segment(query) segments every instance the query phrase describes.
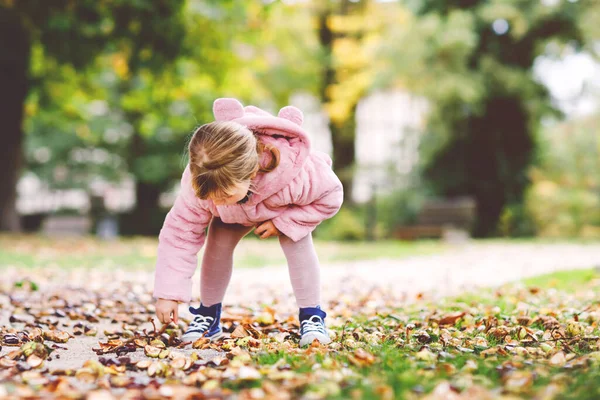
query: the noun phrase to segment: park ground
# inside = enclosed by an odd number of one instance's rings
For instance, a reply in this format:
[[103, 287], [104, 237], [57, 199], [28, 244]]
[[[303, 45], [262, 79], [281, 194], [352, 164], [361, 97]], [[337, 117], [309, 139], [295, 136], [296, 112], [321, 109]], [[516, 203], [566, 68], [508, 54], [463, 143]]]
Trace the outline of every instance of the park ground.
[[[492, 241], [445, 244], [436, 242], [318, 243], [323, 279], [323, 303], [328, 313], [327, 322], [334, 340], [331, 345], [298, 348], [296, 311], [283, 257], [275, 241], [244, 240], [236, 256], [236, 269], [226, 297], [223, 324], [230, 338], [212, 345], [203, 340], [185, 345], [176, 338], [191, 316], [182, 304], [180, 326], [152, 324], [153, 300], [150, 295], [156, 244], [152, 239], [136, 239], [102, 242], [91, 239], [59, 239], [25, 236], [0, 237], [0, 272], [0, 398], [37, 396], [80, 398], [230, 398], [424, 398], [433, 399], [552, 398], [600, 399], [600, 301], [600, 243], [588, 242]], [[195, 306], [198, 302], [198, 272], [194, 284]]]

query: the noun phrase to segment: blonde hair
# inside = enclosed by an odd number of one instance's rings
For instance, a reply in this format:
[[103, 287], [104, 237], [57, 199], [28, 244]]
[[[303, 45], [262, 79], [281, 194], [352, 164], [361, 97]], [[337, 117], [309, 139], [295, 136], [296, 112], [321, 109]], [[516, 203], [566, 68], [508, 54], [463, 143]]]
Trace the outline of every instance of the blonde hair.
[[[280, 159], [280, 154], [277, 148], [259, 141], [254, 133], [246, 127], [234, 122], [224, 121], [226, 122], [214, 122], [200, 126], [193, 135], [188, 146], [190, 171], [192, 176], [192, 185], [197, 197], [205, 200], [212, 196], [220, 196], [227, 197], [232, 195], [232, 190], [237, 186], [248, 181], [258, 172], [270, 172], [278, 166]], [[267, 150], [271, 156], [268, 164], [264, 167], [260, 165], [261, 154]]]

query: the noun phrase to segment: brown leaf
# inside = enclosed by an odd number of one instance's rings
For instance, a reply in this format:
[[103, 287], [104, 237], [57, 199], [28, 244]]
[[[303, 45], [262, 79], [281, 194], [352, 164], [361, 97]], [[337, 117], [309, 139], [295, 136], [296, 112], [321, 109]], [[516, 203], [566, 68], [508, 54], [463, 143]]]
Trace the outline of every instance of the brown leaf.
[[375, 361], [375, 356], [365, 350], [361, 348], [359, 348], [354, 351], [354, 356], [369, 365], [374, 363]]
[[243, 338], [249, 336], [249, 334], [245, 328], [241, 325], [238, 325], [232, 333], [231, 336], [233, 338]]
[[497, 347], [493, 347], [482, 351], [481, 352], [480, 354], [485, 357], [490, 356], [496, 355], [498, 353], [498, 349]]
[[505, 326], [499, 326], [497, 327], [492, 328], [487, 332], [488, 336], [500, 341], [504, 339], [510, 334], [510, 329]]
[[505, 376], [504, 382], [504, 386], [507, 391], [514, 393], [521, 393], [526, 391], [533, 385], [534, 379], [534, 374], [529, 371], [512, 371]]
[[438, 323], [440, 326], [455, 325], [458, 320], [466, 315], [466, 313], [464, 312], [459, 312], [461, 313], [450, 314], [445, 316], [441, 319], [440, 319]]
[[33, 341], [34, 341], [39, 338], [41, 338], [43, 337], [43, 333], [42, 329], [38, 327], [35, 327], [31, 329], [28, 334], [30, 339]]
[[264, 311], [256, 318], [256, 320], [260, 325], [265, 326], [271, 325], [275, 323], [275, 318], [273, 313], [268, 312]]
[[419, 331], [414, 334], [414, 338], [415, 336], [419, 342], [423, 344], [427, 344], [431, 342], [431, 338], [429, 334], [425, 331]]
[[395, 398], [394, 393], [394, 391], [392, 387], [388, 385], [380, 385], [375, 388], [375, 392], [380, 400], [391, 400]]
[[95, 381], [97, 379], [98, 375], [90, 368], [82, 368], [78, 370], [77, 371], [75, 375], [76, 378], [85, 382], [91, 383]]
[[67, 332], [54, 330], [45, 330], [44, 332], [43, 330], [43, 335], [46, 340], [52, 341], [58, 343], [67, 343], [70, 337], [70, 336]]
[[42, 343], [35, 342], [31, 341], [24, 344], [21, 348], [22, 353], [25, 357], [29, 357], [30, 355], [34, 354], [42, 359], [46, 359], [49, 354], [48, 348]]
[[1, 357], [0, 360], [0, 368], [10, 368], [16, 365], [17, 363], [17, 361], [9, 358], [7, 357]]
[[429, 400], [458, 400], [460, 397], [455, 388], [451, 386], [449, 382], [443, 381], [438, 384], [432, 392], [432, 393], [423, 398]]
[[550, 362], [551, 365], [556, 366], [564, 366], [567, 360], [566, 361], [565, 353], [561, 351], [559, 351], [551, 357]]
[[210, 344], [210, 339], [205, 337], [201, 337], [194, 341], [192, 345], [192, 348], [197, 349], [201, 349], [205, 346], [209, 344]]
[[137, 363], [136, 366], [139, 369], [143, 370], [148, 368], [152, 363], [152, 361], [147, 359], [146, 360], [142, 360]]
[[202, 383], [204, 383], [207, 379], [207, 377], [200, 371], [195, 371], [190, 374], [184, 378], [183, 378], [182, 382], [186, 385], [193, 386], [198, 386]]
[[450, 375], [455, 373], [456, 371], [456, 367], [453, 365], [449, 363], [441, 363], [437, 365], [437, 370], [446, 374], [446, 375]]
[[93, 360], [86, 360], [83, 365], [84, 368], [89, 368], [96, 373], [97, 376], [102, 377], [104, 374], [104, 367], [99, 361]]
[[172, 368], [177, 369], [182, 369], [185, 367], [186, 363], [187, 360], [185, 358], [181, 357], [180, 358], [176, 358], [172, 360], [170, 364]]
[[280, 332], [274, 335], [273, 334], [274, 339], [279, 343], [283, 343], [285, 340], [290, 334], [287, 332]]
[[152, 346], [161, 349], [161, 350], [166, 348], [166, 346], [164, 342], [162, 340], [158, 339], [155, 339], [150, 342], [151, 347]]
[[250, 360], [250, 353], [247, 351], [239, 347], [234, 347], [233, 349], [232, 347], [230, 354], [234, 355], [234, 356], [243, 358], [244, 359]]
[[12, 334], [5, 334], [2, 341], [5, 345], [12, 346], [20, 345], [21, 341], [16, 335]]
[[487, 389], [479, 385], [475, 385], [468, 388], [463, 392], [461, 394], [461, 399], [470, 400], [493, 400], [498, 398], [497, 394], [492, 392]]
[[260, 372], [256, 369], [252, 367], [245, 366], [241, 366], [239, 370], [238, 375], [238, 379], [243, 380], [241, 381], [257, 380], [261, 378], [261, 376]]
[[422, 350], [417, 353], [416, 352], [416, 357], [418, 360], [427, 361], [434, 361], [437, 359], [437, 355], [433, 353], [426, 348], [423, 348]]
[[521, 316], [517, 318], [518, 323], [523, 326], [527, 326], [531, 325], [532, 321], [533, 321], [531, 317], [525, 316]]
[[132, 382], [132, 378], [127, 376], [122, 375], [118, 375], [116, 376], [111, 376], [109, 379], [111, 387], [122, 388], [126, 387]]
[[21, 350], [14, 350], [4, 355], [4, 357], [8, 358], [12, 360], [16, 360], [20, 358], [22, 355], [23, 354]]
[[35, 354], [31, 354], [27, 359], [27, 363], [30, 367], [35, 368], [41, 367], [43, 363], [44, 360], [36, 355]]
[[147, 372], [148, 376], [153, 377], [165, 377], [168, 371], [168, 365], [162, 362], [155, 361], [148, 367]]
[[21, 379], [26, 383], [32, 386], [39, 386], [46, 385], [48, 382], [48, 378], [43, 376], [38, 370], [33, 370], [29, 371], [26, 371], [21, 374]]

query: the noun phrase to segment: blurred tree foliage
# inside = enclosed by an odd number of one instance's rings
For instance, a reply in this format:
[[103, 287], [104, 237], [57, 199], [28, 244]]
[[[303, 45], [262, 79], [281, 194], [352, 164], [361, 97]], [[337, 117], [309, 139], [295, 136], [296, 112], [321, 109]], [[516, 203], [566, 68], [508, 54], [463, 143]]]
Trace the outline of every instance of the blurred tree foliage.
[[[288, 49], [294, 49], [293, 45], [285, 46], [291, 35], [278, 35], [273, 32], [285, 25], [273, 26], [263, 22], [269, 20], [273, 7], [260, 4], [235, 1], [214, 1], [192, 0], [186, 2], [179, 22], [181, 31], [178, 58], [151, 69], [136, 67], [138, 58], [150, 59], [154, 55], [142, 48], [111, 46], [82, 72], [61, 65], [55, 79], [50, 79], [46, 73], [41, 93], [51, 88], [53, 104], [42, 107], [36, 94], [31, 96], [26, 108], [31, 111], [28, 119], [27, 130], [31, 135], [27, 145], [31, 170], [55, 187], [76, 185], [93, 193], [99, 181], [118, 180], [129, 174], [135, 179], [135, 209], [121, 217], [122, 233], [155, 234], [161, 228], [165, 211], [158, 207], [159, 195], [179, 179], [185, 164], [184, 145], [195, 126], [212, 120], [212, 103], [216, 97], [234, 96], [246, 101], [269, 101], [275, 91], [285, 101], [304, 73], [288, 66], [284, 81], [293, 83], [277, 87], [279, 91], [265, 90], [268, 70], [273, 64], [265, 61], [274, 43]], [[33, 70], [45, 69], [44, 55], [34, 56]]]
[[475, 234], [481, 237], [496, 234], [499, 219], [504, 208], [522, 204], [523, 194], [529, 182], [527, 171], [533, 160], [536, 138], [542, 117], [558, 114], [553, 108], [547, 90], [533, 77], [532, 68], [537, 55], [559, 56], [563, 45], [580, 47], [585, 41], [580, 22], [595, 3], [584, 0], [574, 1], [470, 0], [423, 0], [413, 2], [417, 14], [410, 23], [394, 31], [394, 44], [388, 54], [403, 85], [428, 97], [432, 105], [428, 132], [423, 145], [426, 177], [434, 183], [438, 193], [448, 196], [472, 195], [478, 202], [478, 219]]
[[321, 67], [321, 82], [319, 96], [328, 114], [330, 121], [329, 125], [332, 137], [334, 168], [343, 184], [345, 201], [351, 203], [353, 171], [355, 159], [356, 110], [359, 102], [376, 84], [377, 73], [383, 68], [378, 57], [380, 47], [387, 38], [385, 34], [391, 27], [405, 22], [409, 11], [395, 3], [385, 3], [368, 0], [342, 0], [333, 1], [314, 2], [319, 41], [323, 52], [323, 61]]
[[[333, 142], [334, 166], [350, 196], [354, 162], [355, 114], [358, 102], [373, 89], [399, 87], [427, 96], [432, 104], [428, 130], [422, 148], [427, 175], [441, 195], [474, 195], [480, 204], [478, 235], [494, 234], [503, 209], [519, 215], [541, 117], [555, 114], [546, 91], [532, 76], [531, 68], [537, 55], [559, 56], [564, 43], [576, 47], [597, 37], [598, 21], [590, 9], [598, 6], [591, 0], [550, 1], [500, 0], [409, 0], [402, 2], [383, 2], [372, 0], [337, 0], [296, 2], [227, 0], [128, 1], [0, 0], [0, 40], [0, 64], [7, 73], [0, 77], [7, 90], [0, 92], [0, 103], [9, 140], [0, 149], [0, 169], [11, 172], [20, 163], [22, 109], [26, 97], [24, 130], [28, 133], [25, 149], [29, 168], [55, 187], [80, 187], [94, 193], [100, 180], [119, 180], [129, 174], [136, 182], [136, 208], [125, 219], [125, 233], [156, 233], [164, 216], [158, 210], [158, 195], [177, 182], [184, 164], [184, 143], [195, 126], [212, 120], [211, 105], [215, 97], [231, 96], [274, 110], [288, 103], [291, 93], [306, 92], [320, 98], [328, 115]], [[0, 178], [0, 228], [14, 227], [14, 186], [17, 174], [7, 173]]]
[[526, 208], [533, 221], [537, 233], [543, 236], [558, 237], [600, 237], [600, 137], [597, 132], [600, 121], [600, 116], [596, 115], [579, 121], [569, 121], [549, 130], [543, 134], [540, 146], [540, 156], [542, 160], [531, 172], [532, 186], [527, 190]]
[[393, 25], [404, 22], [409, 11], [398, 3], [384, 3], [371, 0], [336, 0], [318, 1], [314, 0], [292, 4], [269, 2], [268, 12], [251, 11], [256, 7], [256, 3], [247, 6], [247, 24], [251, 27], [257, 26], [261, 28], [248, 30], [238, 40], [236, 49], [248, 67], [246, 76], [255, 76], [257, 86], [249, 86], [253, 91], [249, 97], [256, 101], [257, 92], [271, 99], [277, 108], [288, 104], [291, 93], [303, 92], [318, 96], [329, 118], [329, 126], [332, 136], [334, 168], [344, 184], [346, 200], [350, 201], [355, 154], [354, 146], [356, 108], [360, 100], [374, 88], [377, 74], [382, 68], [378, 56], [379, 49], [386, 38], [385, 34]]
[[[212, 120], [211, 105], [215, 97], [232, 96], [275, 109], [287, 104], [292, 93], [305, 92], [321, 96], [329, 113], [334, 137], [336, 168], [347, 176], [349, 194], [354, 151], [354, 111], [358, 102], [371, 86], [374, 74], [375, 49], [385, 25], [395, 22], [395, 14], [389, 12], [391, 6], [375, 7], [373, 2], [310, 2], [294, 4], [232, 1], [224, 2], [188, 0], [179, 20], [183, 34], [177, 59], [170, 63], [164, 63], [162, 68], [137, 68], [140, 59], [152, 59], [153, 54], [140, 47], [143, 42], [119, 44], [116, 40], [84, 69], [49, 62], [42, 46], [33, 46], [32, 71], [44, 84], [30, 95], [27, 105], [28, 115], [26, 129], [30, 134], [27, 151], [30, 169], [55, 187], [76, 185], [88, 189], [97, 183], [97, 177], [117, 180], [130, 173], [136, 180], [136, 208], [124, 220], [124, 232], [156, 233], [164, 217], [157, 209], [158, 196], [177, 180], [183, 167], [183, 143], [196, 125]], [[331, 42], [323, 44], [318, 34], [325, 27], [333, 33]], [[331, 81], [322, 77], [323, 70], [333, 73]], [[337, 127], [350, 126], [345, 134]]]
[[[18, 230], [18, 220], [15, 209], [16, 183], [22, 163], [23, 121], [24, 101], [31, 90], [37, 90], [37, 106], [30, 107], [29, 112], [34, 112], [42, 108], [63, 107], [55, 102], [56, 96], [62, 96], [49, 78], [69, 74], [62, 66], [71, 67], [71, 76], [76, 75], [102, 52], [111, 51], [122, 54], [128, 71], [141, 71], [162, 68], [179, 54], [182, 35], [181, 12], [183, 0], [95, 1], [85, 0], [81, 1], [57, 0], [49, 2], [38, 0], [0, 0], [0, 85], [3, 89], [0, 95], [0, 115], [4, 122], [5, 135], [0, 157], [0, 168], [3, 172], [0, 181], [0, 230]], [[37, 70], [30, 72], [31, 58], [34, 51], [43, 62], [37, 65]], [[76, 133], [80, 137], [89, 134], [84, 127]], [[76, 113], [77, 104], [70, 102], [71, 112]], [[40, 158], [48, 158], [44, 154], [37, 153]], [[68, 125], [59, 127], [64, 130]]]

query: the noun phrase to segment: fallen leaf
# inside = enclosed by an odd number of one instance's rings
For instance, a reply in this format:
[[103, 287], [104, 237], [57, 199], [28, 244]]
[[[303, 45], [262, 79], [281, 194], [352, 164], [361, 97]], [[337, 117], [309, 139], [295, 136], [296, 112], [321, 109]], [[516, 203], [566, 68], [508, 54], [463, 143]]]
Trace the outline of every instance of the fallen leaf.
[[456, 313], [447, 315], [441, 318], [438, 323], [440, 326], [455, 325], [457, 321], [461, 318], [467, 314], [464, 312], [459, 312], [461, 313]]
[[210, 340], [209, 338], [201, 337], [194, 341], [192, 345], [192, 348], [197, 349], [201, 349], [205, 347], [206, 345], [210, 344]]
[[261, 379], [261, 374], [255, 368], [246, 366], [241, 366], [238, 372], [238, 378], [241, 380], [256, 380]]
[[526, 371], [513, 371], [506, 376], [504, 380], [504, 388], [508, 391], [512, 393], [521, 393], [527, 391], [532, 386], [534, 381], [534, 376], [532, 372]]
[[52, 341], [58, 343], [67, 343], [70, 337], [68, 333], [63, 331], [48, 330], [44, 330], [43, 335], [46, 340]]
[[235, 329], [231, 334], [231, 338], [242, 338], [250, 336], [248, 332], [246, 330], [242, 325], [238, 325]]
[[551, 357], [550, 362], [551, 365], [556, 366], [564, 366], [567, 360], [566, 361], [565, 353], [561, 351], [559, 351]]
[[426, 348], [424, 348], [415, 355], [418, 360], [432, 362], [430, 361], [435, 361], [437, 358], [436, 354], [433, 353]]
[[38, 368], [42, 366], [44, 361], [44, 359], [43, 359], [38, 356], [34, 354], [31, 354], [27, 359], [27, 363], [30, 367], [34, 368]]
[[433, 391], [428, 395], [422, 398], [425, 400], [458, 400], [460, 397], [456, 390], [451, 386], [449, 382], [444, 381], [437, 384]]
[[96, 380], [98, 376], [95, 371], [90, 368], [82, 368], [78, 370], [77, 371], [75, 375], [76, 378], [85, 382], [91, 383], [95, 381]]
[[261, 325], [266, 326], [271, 325], [275, 323], [275, 319], [273, 314], [269, 312], [265, 311], [264, 310], [256, 319], [256, 321]]
[[150, 345], [146, 345], [144, 348], [144, 352], [146, 356], [154, 358], [157, 358], [161, 352], [161, 350], [160, 349]]

